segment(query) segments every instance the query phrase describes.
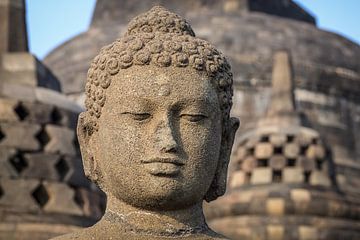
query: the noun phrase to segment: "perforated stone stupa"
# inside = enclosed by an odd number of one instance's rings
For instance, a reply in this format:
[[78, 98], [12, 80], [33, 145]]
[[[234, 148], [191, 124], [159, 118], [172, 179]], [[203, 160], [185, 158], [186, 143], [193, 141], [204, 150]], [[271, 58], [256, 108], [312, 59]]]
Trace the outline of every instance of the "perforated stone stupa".
[[359, 207], [360, 202], [356, 195], [346, 194], [339, 189], [336, 177], [336, 169], [333, 161], [331, 147], [325, 143], [325, 139], [315, 130], [307, 124], [306, 117], [297, 111], [294, 104], [293, 82], [289, 56], [286, 52], [278, 52], [274, 58], [274, 63], [271, 101], [265, 117], [260, 120], [256, 128], [243, 134], [233, 156], [228, 194], [208, 208], [208, 218], [213, 227], [233, 239], [296, 239], [356, 239], [360, 237], [360, 214]]
[[1, 23], [0, 30], [0, 145], [0, 239], [28, 240], [40, 240], [68, 232], [78, 228], [93, 224], [102, 214], [103, 200], [101, 192], [87, 180], [84, 175], [76, 141], [74, 127], [81, 108], [66, 98], [60, 93], [61, 85], [51, 72], [44, 65], [28, 52], [25, 18], [25, 5], [24, 1], [5, 0], [0, 2]]

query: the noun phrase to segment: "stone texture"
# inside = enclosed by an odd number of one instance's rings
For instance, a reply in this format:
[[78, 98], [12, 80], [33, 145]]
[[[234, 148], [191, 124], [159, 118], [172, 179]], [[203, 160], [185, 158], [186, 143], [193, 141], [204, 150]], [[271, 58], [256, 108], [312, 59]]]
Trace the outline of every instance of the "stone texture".
[[45, 145], [44, 148], [45, 152], [54, 153], [59, 153], [64, 154], [75, 155], [74, 140], [75, 135], [74, 131], [71, 130], [67, 128], [55, 126], [56, 125], [47, 125], [44, 130], [48, 136], [49, 140]]
[[285, 203], [283, 199], [269, 198], [266, 202], [266, 210], [269, 215], [283, 215], [285, 211]]
[[28, 51], [27, 36], [27, 31], [25, 21], [25, 0], [2, 0], [0, 3], [0, 23], [1, 21], [0, 30], [1, 33], [0, 38], [0, 53], [8, 52]]
[[48, 88], [57, 91], [61, 91], [61, 86], [59, 82], [55, 77], [49, 69], [36, 59], [36, 57], [26, 52], [22, 52], [20, 53], [6, 53], [2, 54], [1, 68], [0, 75], [4, 82], [13, 83], [34, 87], [39, 86]]
[[283, 181], [286, 183], [303, 183], [304, 181], [304, 170], [301, 168], [285, 168], [283, 171]]
[[81, 216], [83, 214], [79, 206], [75, 203], [74, 199], [75, 193], [73, 189], [69, 188], [66, 184], [58, 183], [44, 183], [44, 187], [45, 187], [49, 195], [49, 200], [44, 207], [44, 211], [51, 213], [63, 213], [68, 214], [79, 215]]
[[251, 184], [266, 184], [271, 183], [272, 179], [272, 173], [271, 169], [267, 168], [256, 168], [252, 173], [251, 180]]
[[2, 131], [6, 137], [0, 142], [0, 146], [7, 147], [12, 147], [17, 148], [23, 150], [36, 150], [40, 149], [40, 145], [36, 138], [36, 134], [41, 130], [39, 125], [24, 123], [0, 123], [0, 126]]
[[270, 225], [268, 226], [267, 227], [267, 239], [276, 240], [283, 240], [284, 238], [285, 229], [284, 226], [278, 225]]
[[16, 121], [20, 119], [14, 110], [16, 107], [18, 103], [16, 100], [4, 99], [0, 99], [0, 120], [1, 122], [5, 122]]

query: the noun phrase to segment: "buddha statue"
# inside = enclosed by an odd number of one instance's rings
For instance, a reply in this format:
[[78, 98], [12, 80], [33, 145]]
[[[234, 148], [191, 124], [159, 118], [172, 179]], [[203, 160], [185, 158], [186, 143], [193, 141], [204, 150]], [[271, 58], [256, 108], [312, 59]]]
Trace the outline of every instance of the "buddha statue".
[[86, 86], [86, 111], [79, 116], [78, 127], [78, 136], [86, 175], [100, 187], [107, 195], [107, 204], [106, 211], [102, 219], [92, 227], [67, 235], [56, 238], [57, 240], [74, 239], [80, 240], [99, 239], [227, 239], [213, 231], [206, 224], [202, 207], [203, 200], [211, 201], [224, 194], [226, 186], [227, 170], [235, 133], [239, 125], [238, 119], [230, 117], [230, 111], [232, 104], [232, 75], [229, 64], [222, 54], [206, 41], [196, 38], [189, 24], [181, 17], [158, 6], [132, 19], [123, 37], [103, 48], [90, 65]]

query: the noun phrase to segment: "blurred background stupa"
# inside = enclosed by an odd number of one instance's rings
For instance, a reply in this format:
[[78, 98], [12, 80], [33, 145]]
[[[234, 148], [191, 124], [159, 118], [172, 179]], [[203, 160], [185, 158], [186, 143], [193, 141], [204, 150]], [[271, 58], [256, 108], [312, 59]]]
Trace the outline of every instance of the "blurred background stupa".
[[89, 181], [85, 178], [75, 135], [77, 116], [82, 108], [67, 98], [61, 92], [61, 84], [48, 68], [32, 55], [28, 51], [27, 31], [25, 19], [25, 5], [24, 0], [0, 0], [0, 133], [0, 240], [42, 240], [94, 224], [102, 215], [104, 203], [103, 194]]
[[[73, 106], [82, 107], [84, 98], [83, 90], [88, 66], [101, 47], [118, 38], [124, 32], [129, 19], [158, 3], [188, 19], [198, 36], [206, 39], [222, 50], [229, 59], [233, 68], [235, 84], [233, 115], [240, 117], [242, 124], [235, 143], [229, 175], [229, 188], [225, 196], [206, 206], [207, 220], [212, 227], [232, 239], [287, 240], [306, 240], [310, 239], [325, 240], [360, 239], [360, 141], [360, 84], [360, 46], [342, 36], [319, 29], [313, 16], [294, 1], [288, 0], [97, 0], [89, 30], [69, 40], [49, 53], [44, 60], [58, 82], [57, 95]], [[86, 206], [90, 209], [99, 209], [99, 198], [89, 197], [87, 201], [75, 201], [76, 206]], [[18, 41], [25, 41], [27, 34], [15, 35], [25, 27], [24, 19], [11, 22], [18, 29], [11, 34]], [[37, 88], [50, 85], [54, 89], [55, 80], [38, 81]], [[2, 186], [0, 193], [0, 208], [6, 209], [2, 202], [7, 193]], [[54, 225], [59, 223], [57, 216], [46, 218], [40, 215], [38, 219], [52, 219]], [[65, 184], [76, 190], [80, 180]], [[24, 95], [6, 91], [9, 97], [18, 98]], [[58, 102], [49, 97], [46, 102], [53, 104]], [[4, 2], [18, 3], [22, 1], [3, 0], [0, 5]], [[14, 62], [2, 59], [2, 64]], [[0, 146], [6, 141], [0, 136]], [[0, 215], [0, 227], [5, 218]], [[1, 125], [2, 136], [7, 134]], [[73, 222], [75, 227], [80, 226], [79, 222]], [[24, 218], [20, 215], [17, 219], [21, 222]], [[70, 199], [78, 199], [63, 193]], [[0, 176], [2, 180], [8, 171]], [[36, 142], [37, 138], [26, 142]], [[16, 192], [7, 190], [16, 196]], [[2, 11], [0, 19], [4, 20]], [[26, 130], [36, 129], [32, 126]], [[20, 230], [13, 228], [15, 233]]]

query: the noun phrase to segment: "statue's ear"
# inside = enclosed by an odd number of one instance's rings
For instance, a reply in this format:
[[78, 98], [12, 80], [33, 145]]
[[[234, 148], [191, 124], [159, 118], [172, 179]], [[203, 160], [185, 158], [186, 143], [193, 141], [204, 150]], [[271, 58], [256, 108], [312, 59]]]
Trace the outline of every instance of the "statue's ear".
[[207, 193], [206, 194], [204, 199], [208, 202], [215, 200], [224, 194], [226, 190], [227, 175], [228, 169], [228, 165], [230, 160], [231, 150], [233, 145], [236, 132], [240, 124], [239, 119], [233, 117], [229, 119], [229, 123], [225, 132], [222, 137], [222, 144], [220, 149], [220, 153], [218, 165], [213, 181]]
[[85, 174], [87, 177], [96, 183], [98, 180], [98, 165], [93, 155], [91, 145], [89, 144], [92, 137], [97, 130], [98, 126], [96, 121], [91, 118], [87, 112], [82, 112], [79, 116], [78, 120], [77, 129], [77, 134], [81, 152], [83, 163]]

